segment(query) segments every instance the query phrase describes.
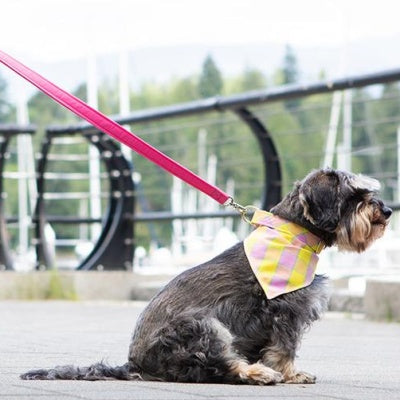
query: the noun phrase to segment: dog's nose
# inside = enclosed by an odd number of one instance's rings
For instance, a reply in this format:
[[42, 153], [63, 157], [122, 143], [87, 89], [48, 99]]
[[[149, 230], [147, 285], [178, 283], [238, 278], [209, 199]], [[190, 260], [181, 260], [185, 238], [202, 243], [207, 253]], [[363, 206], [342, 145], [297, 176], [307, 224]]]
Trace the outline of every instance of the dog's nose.
[[386, 206], [383, 206], [382, 211], [383, 214], [386, 219], [389, 219], [392, 214], [392, 209]]

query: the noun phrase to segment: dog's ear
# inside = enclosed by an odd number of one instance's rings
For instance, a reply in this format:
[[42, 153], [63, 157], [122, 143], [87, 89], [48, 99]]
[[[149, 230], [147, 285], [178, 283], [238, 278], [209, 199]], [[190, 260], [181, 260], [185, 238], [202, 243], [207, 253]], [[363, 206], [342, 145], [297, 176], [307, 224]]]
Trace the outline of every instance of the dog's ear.
[[299, 200], [303, 208], [303, 214], [306, 219], [319, 229], [329, 232], [334, 232], [338, 225], [340, 217], [339, 188], [340, 182], [340, 178], [334, 170], [330, 169], [316, 171], [310, 174], [302, 181], [298, 183], [299, 195]]

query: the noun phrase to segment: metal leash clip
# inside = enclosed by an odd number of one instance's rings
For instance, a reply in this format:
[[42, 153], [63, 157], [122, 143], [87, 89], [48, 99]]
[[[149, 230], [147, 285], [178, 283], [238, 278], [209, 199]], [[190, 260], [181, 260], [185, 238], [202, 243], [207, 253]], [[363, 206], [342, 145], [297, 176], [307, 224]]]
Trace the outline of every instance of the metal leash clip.
[[224, 204], [225, 206], [229, 206], [236, 210], [241, 216], [242, 220], [252, 225], [251, 220], [248, 216], [248, 214], [252, 211], [256, 212], [259, 208], [255, 206], [251, 205], [243, 206], [237, 203], [232, 199], [234, 198], [229, 198]]

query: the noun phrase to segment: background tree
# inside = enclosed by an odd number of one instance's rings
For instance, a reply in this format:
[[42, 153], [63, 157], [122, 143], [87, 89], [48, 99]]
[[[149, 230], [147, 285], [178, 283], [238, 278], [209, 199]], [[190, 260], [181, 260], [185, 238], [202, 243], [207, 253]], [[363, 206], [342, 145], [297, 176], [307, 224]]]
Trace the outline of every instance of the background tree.
[[238, 93], [260, 89], [265, 89], [267, 86], [267, 79], [263, 72], [255, 68], [250, 67], [246, 67], [244, 71], [240, 75], [233, 77], [224, 80], [224, 94]]
[[[197, 115], [132, 124], [131, 129], [142, 138], [192, 170], [199, 172], [199, 155], [198, 148], [199, 128], [205, 129], [207, 133], [205, 144], [207, 155], [216, 155], [218, 164], [216, 180], [217, 187], [225, 188], [228, 180], [235, 180], [235, 197], [241, 203], [249, 205], [258, 201], [264, 181], [260, 151], [257, 141], [247, 127], [232, 113], [213, 112], [202, 115]], [[264, 123], [274, 140], [282, 164], [283, 180], [282, 192], [286, 192], [292, 187], [292, 182], [303, 177], [310, 169], [321, 167], [331, 111], [332, 94], [319, 94], [302, 98], [269, 103], [251, 107], [252, 112]], [[181, 103], [220, 94], [226, 95], [264, 88], [271, 81], [273, 85], [292, 84], [299, 81], [299, 67], [295, 52], [290, 46], [286, 46], [279, 69], [269, 76], [249, 65], [239, 75], [223, 77], [211, 56], [206, 57], [200, 69], [200, 74], [174, 78], [163, 82], [155, 81], [145, 82], [131, 89], [130, 100], [135, 110]], [[382, 92], [371, 92], [367, 89], [353, 91], [353, 146], [357, 153], [353, 155], [353, 167], [356, 172], [370, 172], [378, 178], [382, 177], [386, 199], [391, 199], [394, 195], [397, 153], [396, 137], [400, 104], [400, 89], [397, 83], [384, 86]], [[132, 151], [134, 169], [143, 176], [137, 188], [138, 198], [137, 207], [151, 211], [168, 211], [171, 207], [170, 192], [173, 178]], [[75, 123], [78, 119], [74, 115], [43, 95], [36, 93], [29, 102], [31, 122], [40, 127], [51, 125]], [[168, 246], [171, 236], [171, 223], [155, 223], [156, 228], [150, 233], [147, 224], [138, 224], [135, 232], [137, 244], [147, 246], [156, 231], [156, 241]], [[99, 109], [106, 114], [118, 114], [118, 85], [116, 80], [101, 82], [99, 89]], [[88, 192], [87, 180], [55, 180], [47, 183], [48, 191]], [[72, 201], [54, 202], [46, 208], [51, 215], [77, 215], [77, 204]], [[87, 172], [87, 163], [56, 161], [50, 165], [52, 172]], [[87, 154], [87, 143], [55, 147], [51, 150], [58, 153]], [[87, 97], [86, 85], [82, 84], [73, 93], [85, 101]], [[73, 238], [72, 229], [63, 227], [63, 236]], [[0, 102], [6, 100], [4, 83], [0, 87]], [[17, 204], [16, 197], [10, 196], [11, 187], [8, 187], [9, 204]], [[42, 136], [42, 131], [34, 136], [37, 150]], [[8, 171], [13, 168], [8, 160]]]
[[243, 74], [242, 83], [242, 90], [244, 91], [260, 89], [265, 88], [267, 83], [266, 79], [262, 72], [254, 68], [246, 68]]
[[[285, 53], [283, 58], [281, 74], [280, 76], [282, 80], [281, 84], [285, 85], [297, 83], [299, 75], [298, 67], [297, 58], [293, 49], [290, 45], [285, 45]], [[296, 112], [299, 107], [301, 103], [301, 99], [293, 99], [284, 102], [285, 106], [288, 110], [292, 112]], [[303, 115], [298, 115], [301, 125], [303, 126], [308, 122], [304, 120]]]
[[283, 75], [283, 84], [290, 84], [298, 82], [299, 74], [298, 67], [297, 58], [293, 49], [290, 45], [285, 45], [285, 52], [283, 60], [283, 65], [282, 69]]
[[11, 105], [8, 101], [7, 96], [7, 84], [5, 80], [5, 78], [4, 80], [0, 74], [0, 122], [8, 122], [10, 118], [10, 116], [12, 109]]
[[211, 56], [209, 54], [205, 60], [202, 67], [202, 71], [199, 80], [199, 86], [198, 88], [199, 96], [203, 98], [214, 96], [222, 93], [223, 86], [223, 82], [221, 73], [218, 68]]
[[389, 199], [398, 200], [397, 196], [397, 161], [398, 153], [397, 132], [399, 125], [398, 119], [400, 112], [400, 88], [399, 83], [384, 84], [380, 99], [371, 104], [370, 117], [371, 125], [376, 129], [375, 139], [380, 146], [380, 155], [379, 159], [380, 163], [380, 170], [373, 174], [380, 179], [384, 183], [381, 191], [385, 199]]

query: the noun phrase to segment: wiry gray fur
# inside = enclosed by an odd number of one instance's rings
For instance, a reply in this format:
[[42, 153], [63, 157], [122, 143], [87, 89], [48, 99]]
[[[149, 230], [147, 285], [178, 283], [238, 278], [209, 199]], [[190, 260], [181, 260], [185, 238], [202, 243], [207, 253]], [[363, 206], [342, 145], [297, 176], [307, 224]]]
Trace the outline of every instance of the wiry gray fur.
[[[283, 376], [285, 371], [277, 371], [269, 381], [250, 381], [231, 367], [236, 363], [255, 364], [275, 368], [280, 357], [285, 365], [292, 365], [303, 332], [326, 310], [328, 299], [327, 278], [317, 275], [308, 287], [268, 300], [252, 272], [244, 252], [243, 243], [239, 243], [211, 260], [184, 272], [171, 281], [148, 305], [138, 321], [129, 349], [128, 362], [123, 367], [112, 368], [100, 363], [87, 368], [68, 366], [47, 370], [30, 371], [20, 377], [24, 379], [75, 379], [94, 380], [98, 379], [153, 380], [188, 382], [249, 383], [274, 383], [282, 380], [289, 381], [292, 377]], [[336, 239], [335, 228], [343, 216], [354, 211], [362, 196], [369, 189], [350, 187], [356, 176], [338, 171], [324, 170], [312, 173], [304, 180], [296, 184], [294, 189], [282, 202], [272, 209], [275, 214], [306, 227], [325, 241], [327, 246], [333, 245]], [[308, 383], [315, 382], [307, 373], [301, 382]]]
[[168, 381], [195, 382], [231, 382], [238, 379], [229, 375], [229, 369], [231, 360], [227, 358], [224, 350], [230, 344], [228, 339], [221, 334], [213, 321], [217, 320], [232, 334], [232, 345], [234, 352], [231, 357], [244, 358], [250, 363], [258, 362], [269, 345], [278, 343], [294, 358], [297, 345], [303, 332], [314, 320], [318, 319], [326, 308], [328, 299], [325, 277], [317, 276], [311, 285], [306, 288], [268, 301], [247, 262], [241, 242], [208, 262], [185, 272], [173, 280], [159, 295], [155, 297], [144, 312], [134, 334], [129, 353], [129, 362], [136, 366], [139, 373], [144, 372], [154, 377]]

